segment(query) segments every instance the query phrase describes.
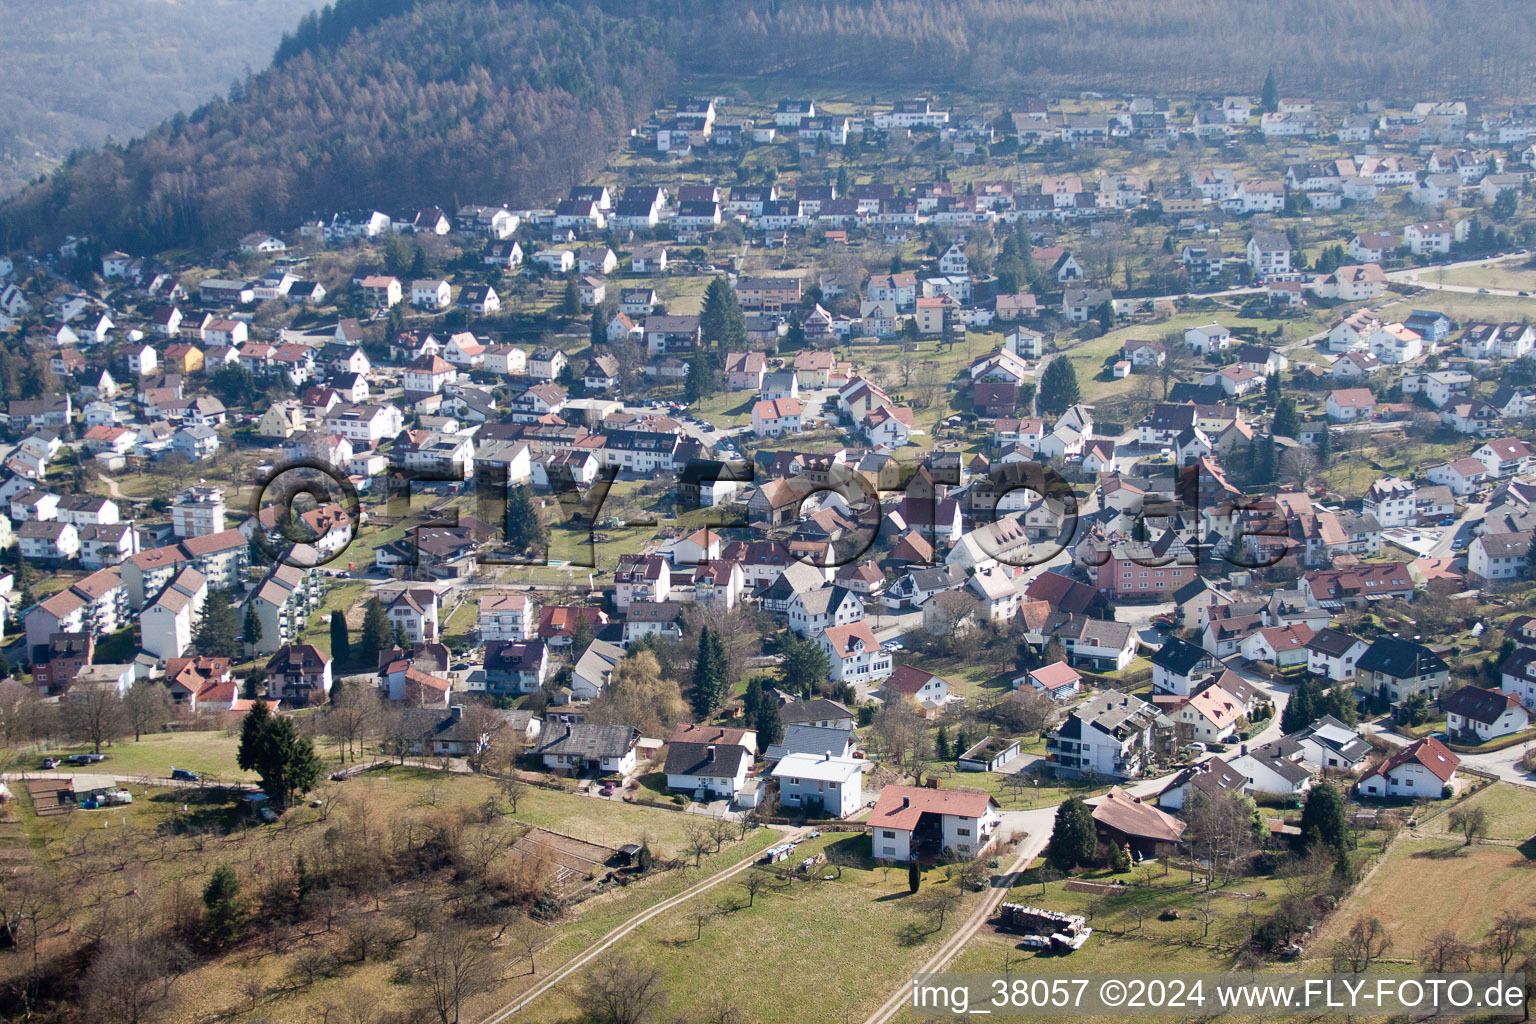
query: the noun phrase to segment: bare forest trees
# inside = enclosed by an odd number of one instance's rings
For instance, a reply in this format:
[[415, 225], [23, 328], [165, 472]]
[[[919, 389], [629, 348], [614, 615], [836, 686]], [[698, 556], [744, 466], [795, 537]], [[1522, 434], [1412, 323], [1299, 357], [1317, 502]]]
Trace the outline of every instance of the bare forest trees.
[[1193, 800], [1189, 813], [1189, 822], [1182, 839], [1194, 857], [1211, 864], [1206, 883], [1208, 888], [1213, 878], [1220, 875], [1223, 885], [1235, 860], [1250, 850], [1253, 843], [1253, 807], [1251, 800], [1238, 793], [1225, 793], [1214, 797], [1200, 795]]
[[416, 951], [411, 965], [419, 990], [440, 1024], [460, 1024], [460, 1012], [465, 1001], [491, 984], [499, 974], [496, 953], [480, 934], [462, 925], [446, 924], [427, 935]]
[[641, 1024], [666, 1003], [660, 968], [650, 965], [641, 965], [620, 957], [613, 957], [603, 961], [586, 973], [579, 983], [570, 989], [572, 998], [585, 1020], [593, 1024]]
[[102, 747], [122, 737], [130, 727], [129, 717], [115, 684], [90, 684], [71, 687], [64, 709], [65, 725], [72, 738], [92, 745], [93, 751], [99, 753]]
[[356, 760], [367, 740], [377, 735], [385, 719], [376, 689], [362, 685], [340, 684], [333, 688], [332, 701], [326, 709], [322, 726], [323, 731], [336, 745], [340, 760]]

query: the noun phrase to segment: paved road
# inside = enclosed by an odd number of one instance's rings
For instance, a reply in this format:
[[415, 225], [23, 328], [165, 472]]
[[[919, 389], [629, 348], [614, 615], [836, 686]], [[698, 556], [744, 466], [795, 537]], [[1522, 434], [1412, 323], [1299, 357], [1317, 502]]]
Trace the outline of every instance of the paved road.
[[1508, 297], [1523, 297], [1522, 291], [1514, 289], [1485, 288], [1473, 285], [1446, 284], [1425, 278], [1442, 273], [1446, 270], [1465, 267], [1488, 266], [1514, 261], [1525, 262], [1531, 257], [1518, 253], [1501, 257], [1491, 257], [1478, 260], [1456, 262], [1443, 267], [1437, 266], [1414, 268], [1391, 272], [1387, 275], [1390, 279], [1431, 290], [1469, 294], [1487, 294]]
[[[761, 856], [761, 852], [756, 852], [703, 879], [679, 893], [631, 917], [549, 975], [532, 989], [485, 1017], [480, 1024], [500, 1024], [525, 1010], [552, 989], [644, 923], [689, 900], [732, 879], [750, 868]], [[811, 830], [803, 828], [786, 833], [783, 841], [795, 841], [803, 838]]]

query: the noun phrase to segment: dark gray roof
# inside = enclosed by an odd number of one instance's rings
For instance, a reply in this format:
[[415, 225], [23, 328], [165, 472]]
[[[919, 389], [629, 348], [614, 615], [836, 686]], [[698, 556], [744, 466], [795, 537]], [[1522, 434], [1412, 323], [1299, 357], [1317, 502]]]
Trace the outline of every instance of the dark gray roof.
[[674, 742], [669, 745], [664, 771], [669, 775], [689, 775], [713, 778], [735, 778], [744, 758], [750, 759], [750, 754], [745, 748], [734, 743], [710, 744], [687, 742]]
[[566, 725], [563, 730], [556, 730], [537, 751], [542, 755], [550, 754], [573, 755], [589, 758], [621, 757], [634, 747], [639, 737], [639, 731], [631, 726], [588, 723], [572, 723]]
[[847, 707], [838, 702], [823, 698], [797, 701], [780, 707], [780, 717], [787, 729], [791, 724], [830, 720], [843, 720], [852, 721], [854, 716]]
[[1378, 637], [1362, 655], [1356, 665], [1359, 671], [1380, 672], [1398, 679], [1416, 678], [1448, 671], [1448, 666], [1439, 656], [1422, 644], [1396, 637]]
[[852, 735], [853, 726], [851, 721], [842, 727], [822, 727], [804, 723], [795, 723], [785, 727], [782, 742], [769, 746], [764, 753], [765, 761], [777, 761], [792, 753], [819, 755], [831, 750], [836, 757], [843, 754]]

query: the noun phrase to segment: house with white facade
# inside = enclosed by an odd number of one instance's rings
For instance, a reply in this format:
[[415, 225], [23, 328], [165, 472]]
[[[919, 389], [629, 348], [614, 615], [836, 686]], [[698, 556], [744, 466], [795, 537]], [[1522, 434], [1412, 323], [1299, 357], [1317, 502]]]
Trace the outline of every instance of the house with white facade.
[[868, 822], [871, 830], [873, 857], [879, 861], [905, 863], [916, 858], [940, 856], [969, 861], [989, 849], [995, 839], [1001, 818], [997, 801], [986, 793], [891, 784], [882, 789]]
[[1453, 785], [1460, 758], [1434, 738], [1425, 738], [1403, 748], [1359, 779], [1357, 789], [1361, 796], [1418, 799], [1438, 799]]

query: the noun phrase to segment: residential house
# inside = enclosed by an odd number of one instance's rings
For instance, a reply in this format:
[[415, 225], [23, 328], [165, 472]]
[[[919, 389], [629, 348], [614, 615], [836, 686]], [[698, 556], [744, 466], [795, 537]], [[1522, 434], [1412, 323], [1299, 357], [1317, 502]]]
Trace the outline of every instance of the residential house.
[[1360, 795], [1381, 798], [1440, 799], [1453, 785], [1460, 758], [1434, 738], [1424, 738], [1401, 749], [1359, 779], [1357, 789]]
[[882, 790], [869, 819], [873, 855], [876, 860], [901, 863], [934, 856], [945, 856], [969, 860], [986, 852], [995, 840], [1001, 819], [997, 802], [990, 794], [968, 791], [935, 789], [903, 785], [889, 785]]

